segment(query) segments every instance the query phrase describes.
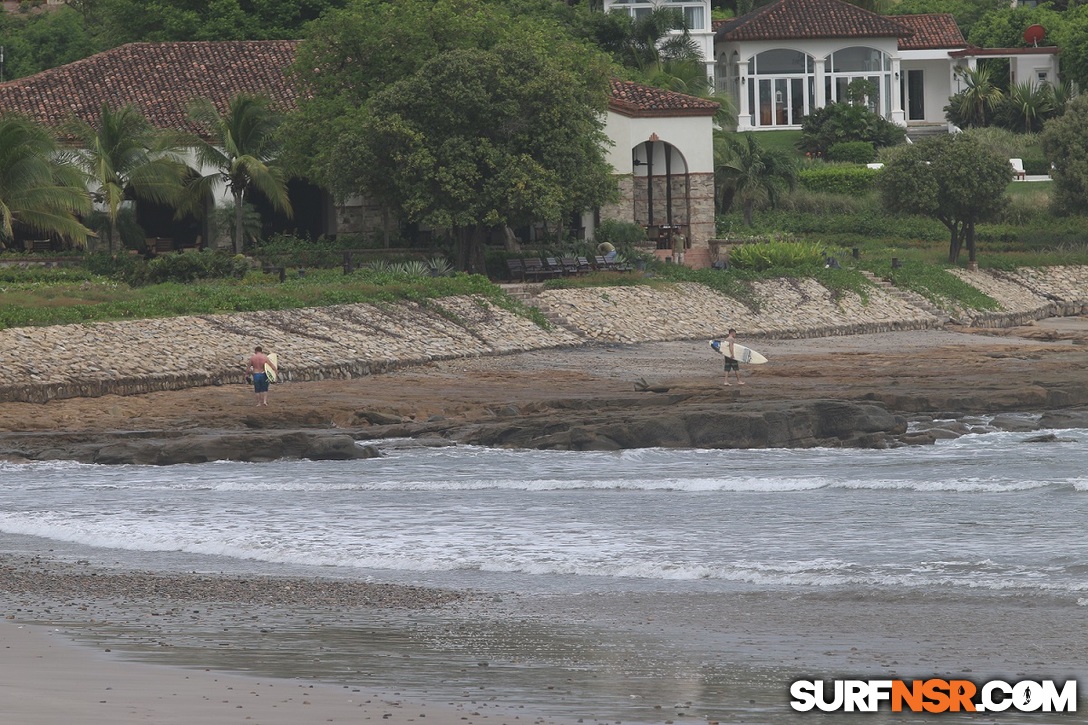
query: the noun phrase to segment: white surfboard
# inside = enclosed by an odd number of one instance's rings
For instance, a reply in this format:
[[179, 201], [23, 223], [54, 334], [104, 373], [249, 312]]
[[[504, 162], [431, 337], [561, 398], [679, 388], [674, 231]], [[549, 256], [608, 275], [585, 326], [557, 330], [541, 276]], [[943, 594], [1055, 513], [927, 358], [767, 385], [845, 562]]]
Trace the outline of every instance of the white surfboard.
[[[758, 352], [741, 344], [734, 342], [733, 345], [735, 359], [742, 363], [755, 364], [762, 364], [768, 362], [767, 358]], [[728, 352], [728, 342], [716, 340], [712, 340], [709, 345], [716, 351], [726, 356]]]
[[278, 355], [275, 353], [269, 353], [267, 357], [274, 367], [265, 366], [265, 371], [269, 382], [273, 383], [277, 382], [278, 376]]

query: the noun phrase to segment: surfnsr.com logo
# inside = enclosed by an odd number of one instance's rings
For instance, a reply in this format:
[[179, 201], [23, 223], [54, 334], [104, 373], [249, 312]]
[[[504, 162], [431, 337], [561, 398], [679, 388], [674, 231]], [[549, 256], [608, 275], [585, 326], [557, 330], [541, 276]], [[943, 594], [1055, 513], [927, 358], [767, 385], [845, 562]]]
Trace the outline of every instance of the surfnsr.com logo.
[[957, 679], [933, 679], [908, 681], [885, 679], [859, 680], [799, 680], [792, 683], [790, 689], [792, 709], [802, 712], [816, 710], [826, 712], [875, 712], [885, 705], [893, 712], [937, 713], [952, 712], [1000, 712], [1008, 710], [1024, 712], [1076, 712], [1077, 680], [1069, 680], [1060, 686], [1053, 680], [1026, 680], [1013, 683], [997, 680], [977, 684], [969, 680]]

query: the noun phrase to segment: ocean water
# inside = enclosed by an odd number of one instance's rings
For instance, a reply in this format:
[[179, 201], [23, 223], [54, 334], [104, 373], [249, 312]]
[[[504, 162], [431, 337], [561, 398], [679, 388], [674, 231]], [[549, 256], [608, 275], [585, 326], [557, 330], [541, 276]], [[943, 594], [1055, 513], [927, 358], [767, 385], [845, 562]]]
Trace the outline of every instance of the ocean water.
[[[433, 620], [415, 644], [447, 658], [533, 659], [509, 643], [538, 637], [524, 623], [565, 618], [571, 627], [549, 631], [550, 645], [535, 644], [536, 665], [571, 672], [569, 636], [580, 633], [583, 643], [618, 627], [614, 647], [639, 646], [646, 670], [634, 695], [615, 685], [595, 700], [589, 686], [564, 699], [567, 714], [606, 712], [608, 717], [653, 721], [661, 712], [624, 709], [623, 697], [672, 699], [667, 689], [691, 676], [703, 683], [685, 709], [711, 718], [774, 722], [782, 697], [758, 711], [737, 707], [738, 666], [744, 665], [748, 686], [799, 659], [810, 669], [870, 671], [939, 662], [952, 669], [1009, 658], [1009, 667], [1035, 667], [1038, 676], [1082, 667], [1088, 606], [1088, 430], [1062, 430], [1054, 443], [1024, 442], [1039, 433], [991, 433], [888, 451], [822, 449], [725, 451], [648, 449], [614, 453], [510, 451], [468, 447], [424, 448], [405, 441], [384, 442], [382, 458], [344, 462], [217, 463], [163, 467], [0, 463], [0, 547], [9, 552], [38, 553], [110, 567], [229, 573], [306, 574], [464, 588], [487, 593], [500, 602], [516, 597], [533, 611], [519, 623], [471, 620], [472, 642], [436, 636], [443, 624]], [[977, 623], [979, 648], [958, 658], [925, 638], [886, 637], [878, 613], [935, 621], [943, 612], [966, 612], [1004, 624]], [[876, 651], [871, 658], [832, 657], [823, 638], [840, 629]], [[1022, 620], [1024, 639], [1045, 648], [1030, 659], [1001, 649]], [[1057, 623], [1069, 622], [1062, 662], [1050, 661], [1045, 636]], [[587, 667], [625, 681], [632, 672], [581, 652]], [[512, 677], [499, 691], [532, 703], [532, 684]], [[792, 621], [798, 611], [815, 613], [808, 625]], [[954, 642], [960, 630], [946, 623], [944, 642]], [[412, 674], [393, 668], [399, 683], [412, 684]], [[1037, 628], [1030, 612], [1047, 613]], [[419, 687], [435, 681], [417, 673]]]

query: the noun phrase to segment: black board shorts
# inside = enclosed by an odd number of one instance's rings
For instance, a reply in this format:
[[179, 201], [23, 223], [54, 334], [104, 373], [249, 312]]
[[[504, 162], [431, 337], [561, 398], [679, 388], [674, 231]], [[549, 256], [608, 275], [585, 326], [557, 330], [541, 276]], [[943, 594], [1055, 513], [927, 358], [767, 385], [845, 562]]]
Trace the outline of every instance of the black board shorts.
[[724, 364], [724, 369], [726, 372], [733, 371], [739, 371], [739, 361], [733, 358], [725, 357]]

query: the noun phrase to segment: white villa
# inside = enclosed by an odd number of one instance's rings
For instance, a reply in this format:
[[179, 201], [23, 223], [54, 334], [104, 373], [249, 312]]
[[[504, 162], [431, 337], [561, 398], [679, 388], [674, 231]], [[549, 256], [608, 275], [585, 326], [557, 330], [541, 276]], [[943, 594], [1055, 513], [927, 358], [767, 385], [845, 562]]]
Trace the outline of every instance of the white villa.
[[[95, 124], [103, 104], [116, 108], [132, 104], [158, 128], [196, 132], [185, 111], [191, 99], [206, 98], [224, 111], [231, 97], [241, 92], [267, 94], [278, 109], [291, 110], [296, 105], [296, 93], [283, 72], [295, 58], [296, 41], [198, 41], [163, 43], [132, 43], [28, 77], [0, 84], [0, 112], [16, 111], [58, 130], [70, 116]], [[590, 238], [602, 218], [643, 224], [653, 238], [658, 227], [667, 226], [684, 233], [693, 249], [692, 264], [708, 264], [707, 243], [714, 235], [712, 130], [718, 103], [625, 81], [613, 80], [604, 124], [612, 145], [608, 152], [621, 193], [620, 200], [606, 209], [592, 210], [574, 223]], [[337, 205], [327, 192], [297, 178], [288, 184], [295, 217], [285, 220], [258, 197], [254, 198], [266, 222], [265, 232], [292, 231], [315, 238], [322, 235], [380, 232], [383, 211], [358, 198]], [[200, 239], [211, 239], [206, 223], [197, 219], [175, 220], [171, 209], [140, 201], [136, 206], [137, 219], [149, 238], [170, 240], [177, 247], [191, 247]], [[221, 189], [217, 198], [208, 200], [209, 207], [228, 203], [227, 190]]]
[[1008, 58], [1013, 82], [1049, 83], [1058, 80], [1058, 49], [1054, 47], [983, 49], [969, 46], [949, 13], [883, 16], [839, 0], [778, 0], [740, 17], [709, 24], [710, 0], [666, 0], [662, 4], [644, 0], [605, 0], [605, 10], [624, 10], [635, 16], [659, 5], [682, 7], [691, 35], [703, 50], [709, 75], [718, 89], [731, 95], [738, 111], [738, 131], [800, 128], [801, 119], [814, 110], [845, 98], [847, 84], [858, 78], [870, 80], [878, 92], [867, 100], [870, 108], [888, 120], [907, 127], [946, 125], [943, 110], [950, 96], [961, 90], [958, 68], [974, 68], [980, 58]]

